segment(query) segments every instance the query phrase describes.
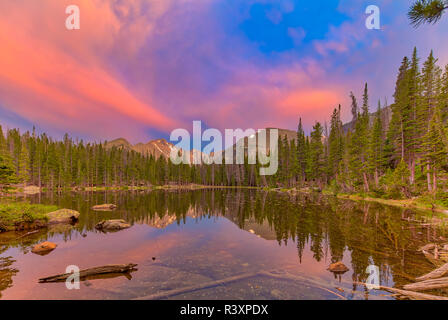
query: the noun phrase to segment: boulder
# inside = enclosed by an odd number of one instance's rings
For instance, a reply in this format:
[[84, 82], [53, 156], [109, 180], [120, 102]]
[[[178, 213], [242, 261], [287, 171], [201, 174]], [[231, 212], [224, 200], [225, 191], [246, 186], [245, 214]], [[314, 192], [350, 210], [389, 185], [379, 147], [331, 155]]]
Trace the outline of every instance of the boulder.
[[124, 220], [118, 219], [116, 220], [105, 220], [98, 223], [95, 227], [97, 229], [103, 231], [118, 231], [124, 229], [130, 228], [132, 226]]
[[109, 211], [113, 210], [117, 208], [117, 206], [113, 204], [103, 204], [99, 205], [96, 205], [92, 207], [92, 210], [97, 211]]
[[34, 246], [32, 250], [33, 253], [41, 255], [45, 255], [49, 253], [54, 250], [57, 246], [55, 243], [50, 242], [46, 241], [46, 242], [41, 243]]
[[346, 272], [350, 269], [341, 262], [335, 262], [337, 263], [333, 263], [329, 266], [328, 270], [335, 273], [339, 273], [341, 274]]
[[77, 221], [80, 215], [81, 214], [77, 211], [68, 209], [61, 209], [47, 214], [49, 220], [48, 221], [49, 224], [68, 223], [73, 223]]
[[32, 185], [24, 187], [23, 192], [28, 195], [32, 195], [37, 194], [41, 192], [41, 189], [37, 186], [33, 186]]

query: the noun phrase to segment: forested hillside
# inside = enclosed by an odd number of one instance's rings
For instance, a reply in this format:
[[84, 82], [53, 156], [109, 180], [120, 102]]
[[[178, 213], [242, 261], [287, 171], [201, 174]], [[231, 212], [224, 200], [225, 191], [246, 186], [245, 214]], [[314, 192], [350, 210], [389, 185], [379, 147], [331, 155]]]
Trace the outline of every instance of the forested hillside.
[[[351, 93], [352, 122], [344, 126], [341, 120], [341, 105], [334, 109], [328, 125], [316, 122], [310, 135], [305, 135], [301, 121], [299, 121], [296, 137], [282, 135], [279, 141], [279, 170], [275, 176], [259, 176], [259, 165], [174, 165], [164, 157], [157, 157], [153, 154], [139, 152], [118, 144], [76, 142], [66, 135], [62, 141], [56, 141], [44, 134], [38, 135], [34, 132], [21, 134], [18, 129], [10, 129], [0, 135], [0, 184], [33, 184], [51, 189], [90, 186], [129, 186], [198, 183], [196, 184], [235, 186], [308, 187], [328, 188], [334, 192], [362, 192], [394, 198], [410, 197], [428, 192], [442, 198], [447, 187], [448, 117], [448, 65], [442, 70], [432, 52], [421, 64], [416, 48], [411, 57], [404, 57], [397, 73], [393, 104], [387, 105], [370, 101], [367, 83], [360, 99]], [[369, 109], [377, 112], [369, 114]]]

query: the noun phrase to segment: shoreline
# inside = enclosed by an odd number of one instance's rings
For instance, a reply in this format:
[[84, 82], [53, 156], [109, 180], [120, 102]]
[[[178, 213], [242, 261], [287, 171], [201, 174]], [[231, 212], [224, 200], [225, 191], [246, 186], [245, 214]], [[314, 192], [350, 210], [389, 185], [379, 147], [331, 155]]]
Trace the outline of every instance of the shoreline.
[[[320, 191], [316, 191], [309, 187], [301, 188], [264, 187], [262, 186], [217, 186], [194, 184], [180, 185], [169, 184], [165, 185], [131, 186], [112, 186], [78, 187], [55, 189], [40, 188], [35, 186], [22, 187], [17, 186], [12, 189], [6, 194], [0, 195], [0, 199], [4, 196], [25, 195], [31, 195], [46, 192], [92, 192], [115, 191], [145, 191], [168, 190], [188, 190], [190, 191], [212, 189], [238, 189], [257, 190], [269, 192], [275, 192], [289, 194], [301, 193], [304, 194], [319, 193], [325, 196], [336, 197], [343, 200], [360, 201], [375, 202], [385, 205], [440, 213], [448, 215], [448, 208], [439, 204], [424, 202], [422, 196], [415, 197], [410, 199], [390, 199], [378, 198], [356, 194], [341, 193], [335, 194], [331, 193], [327, 190]], [[26, 188], [30, 188], [31, 192], [27, 192]]]
[[[20, 200], [7, 198], [15, 195], [24, 196], [45, 192], [65, 192], [96, 192], [119, 191], [154, 191], [161, 190], [170, 191], [181, 190], [190, 191], [203, 190], [236, 189], [258, 190], [268, 192], [274, 192], [291, 195], [298, 194], [308, 194], [317, 193], [314, 189], [306, 188], [299, 189], [293, 188], [273, 188], [261, 187], [239, 186], [213, 186], [190, 184], [188, 185], [135, 186], [89, 187], [75, 187], [64, 190], [47, 190], [32, 186], [34, 193], [28, 193], [22, 188], [17, 188], [13, 190], [9, 190], [8, 194], [1, 195], [0, 199], [8, 199], [3, 203], [0, 202], [0, 209], [5, 215], [0, 218], [0, 232], [27, 230], [32, 229], [35, 224], [40, 228], [42, 224], [42, 218], [51, 211], [55, 209], [53, 205], [52, 210], [46, 209], [47, 206], [39, 204], [30, 204]], [[424, 203], [420, 197], [409, 199], [385, 199], [359, 195], [360, 194], [332, 194], [325, 190], [318, 193], [327, 197], [335, 197], [342, 200], [348, 200], [358, 202], [362, 201], [367, 202], [375, 202], [384, 205], [410, 209], [422, 211], [426, 214], [433, 213], [448, 215], [448, 208], [438, 205]], [[30, 213], [29, 207], [33, 208]]]
[[339, 199], [344, 199], [354, 201], [363, 201], [380, 203], [380, 204], [392, 206], [417, 210], [428, 212], [437, 213], [448, 215], [448, 208], [438, 205], [433, 205], [433, 206], [418, 201], [422, 199], [418, 197], [411, 199], [384, 199], [380, 198], [364, 197], [354, 194], [341, 194], [336, 196]]

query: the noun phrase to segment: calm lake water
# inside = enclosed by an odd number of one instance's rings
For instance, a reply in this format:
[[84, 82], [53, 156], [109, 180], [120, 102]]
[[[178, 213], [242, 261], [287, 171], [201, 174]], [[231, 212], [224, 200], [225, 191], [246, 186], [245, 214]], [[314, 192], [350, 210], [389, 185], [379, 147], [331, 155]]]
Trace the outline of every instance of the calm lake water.
[[[23, 238], [16, 232], [0, 234], [0, 299], [134, 299], [190, 287], [168, 299], [343, 299], [393, 299], [387, 292], [367, 290], [355, 283], [367, 281], [366, 267], [373, 264], [380, 268], [380, 284], [398, 287], [436, 268], [416, 249], [420, 246], [447, 236], [446, 230], [405, 221], [402, 218], [419, 219], [421, 214], [409, 210], [387, 207], [371, 203], [359, 203], [314, 195], [291, 195], [251, 190], [203, 190], [199, 191], [110, 192], [55, 194], [27, 197], [33, 201], [78, 210], [81, 214], [79, 222], [73, 226], [58, 226]], [[138, 263], [138, 270], [128, 275], [116, 275], [83, 281], [80, 290], [67, 290], [64, 283], [38, 284], [38, 278], [64, 273], [68, 265], [75, 265], [82, 269], [109, 264], [123, 264]], [[133, 224], [131, 228], [113, 233], [103, 233], [95, 230], [94, 225], [103, 219], [124, 219]], [[48, 255], [42, 256], [31, 253], [32, 246], [45, 240], [54, 242], [59, 246]], [[232, 282], [227, 282], [198, 290], [190, 290], [200, 284], [237, 276], [242, 274], [254, 275]], [[341, 260], [351, 270], [341, 275], [336, 275], [327, 270], [330, 264]], [[119, 208], [112, 212], [95, 212], [90, 209], [94, 204], [115, 203]], [[448, 291], [439, 290], [432, 293], [448, 296]], [[261, 271], [269, 271], [271, 275], [256, 274]]]

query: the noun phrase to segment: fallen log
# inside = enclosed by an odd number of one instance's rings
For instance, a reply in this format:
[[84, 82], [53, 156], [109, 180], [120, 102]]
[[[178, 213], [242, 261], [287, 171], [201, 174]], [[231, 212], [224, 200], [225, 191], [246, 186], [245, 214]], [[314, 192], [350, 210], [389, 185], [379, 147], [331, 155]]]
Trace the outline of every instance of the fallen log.
[[[81, 281], [86, 278], [97, 275], [116, 273], [125, 273], [129, 272], [136, 271], [137, 264], [130, 263], [125, 265], [121, 264], [122, 265], [108, 265], [81, 270], [79, 276]], [[73, 273], [64, 273], [66, 274], [61, 274], [53, 276], [43, 278], [39, 279], [39, 283], [44, 283], [59, 282], [67, 280], [68, 277], [73, 275]]]
[[428, 244], [424, 246], [419, 248], [418, 250], [423, 252], [424, 251], [428, 251], [433, 249], [437, 246], [435, 245], [437, 244], [432, 243]]
[[[404, 296], [411, 298], [415, 300], [448, 300], [448, 297], [445, 297], [427, 294], [411, 291], [394, 288], [384, 286], [380, 286], [375, 290], [381, 290], [386, 291]], [[368, 286], [367, 285], [366, 283], [360, 283], [358, 282], [357, 284]]]
[[439, 268], [440, 267], [443, 265], [443, 262], [437, 259], [430, 253], [426, 251], [423, 251], [423, 253], [427, 260], [433, 264], [435, 266]]
[[443, 277], [445, 278], [432, 279], [419, 282], [411, 284], [408, 284], [403, 287], [405, 290], [420, 291], [432, 290], [433, 289], [448, 288], [448, 277]]
[[39, 232], [42, 230], [36, 230], [34, 231], [28, 232], [16, 238], [16, 240], [19, 240], [20, 239]]
[[446, 264], [439, 268], [431, 272], [415, 279], [418, 281], [423, 281], [431, 279], [435, 279], [443, 277], [444, 275], [448, 273], [448, 263], [446, 263]]

